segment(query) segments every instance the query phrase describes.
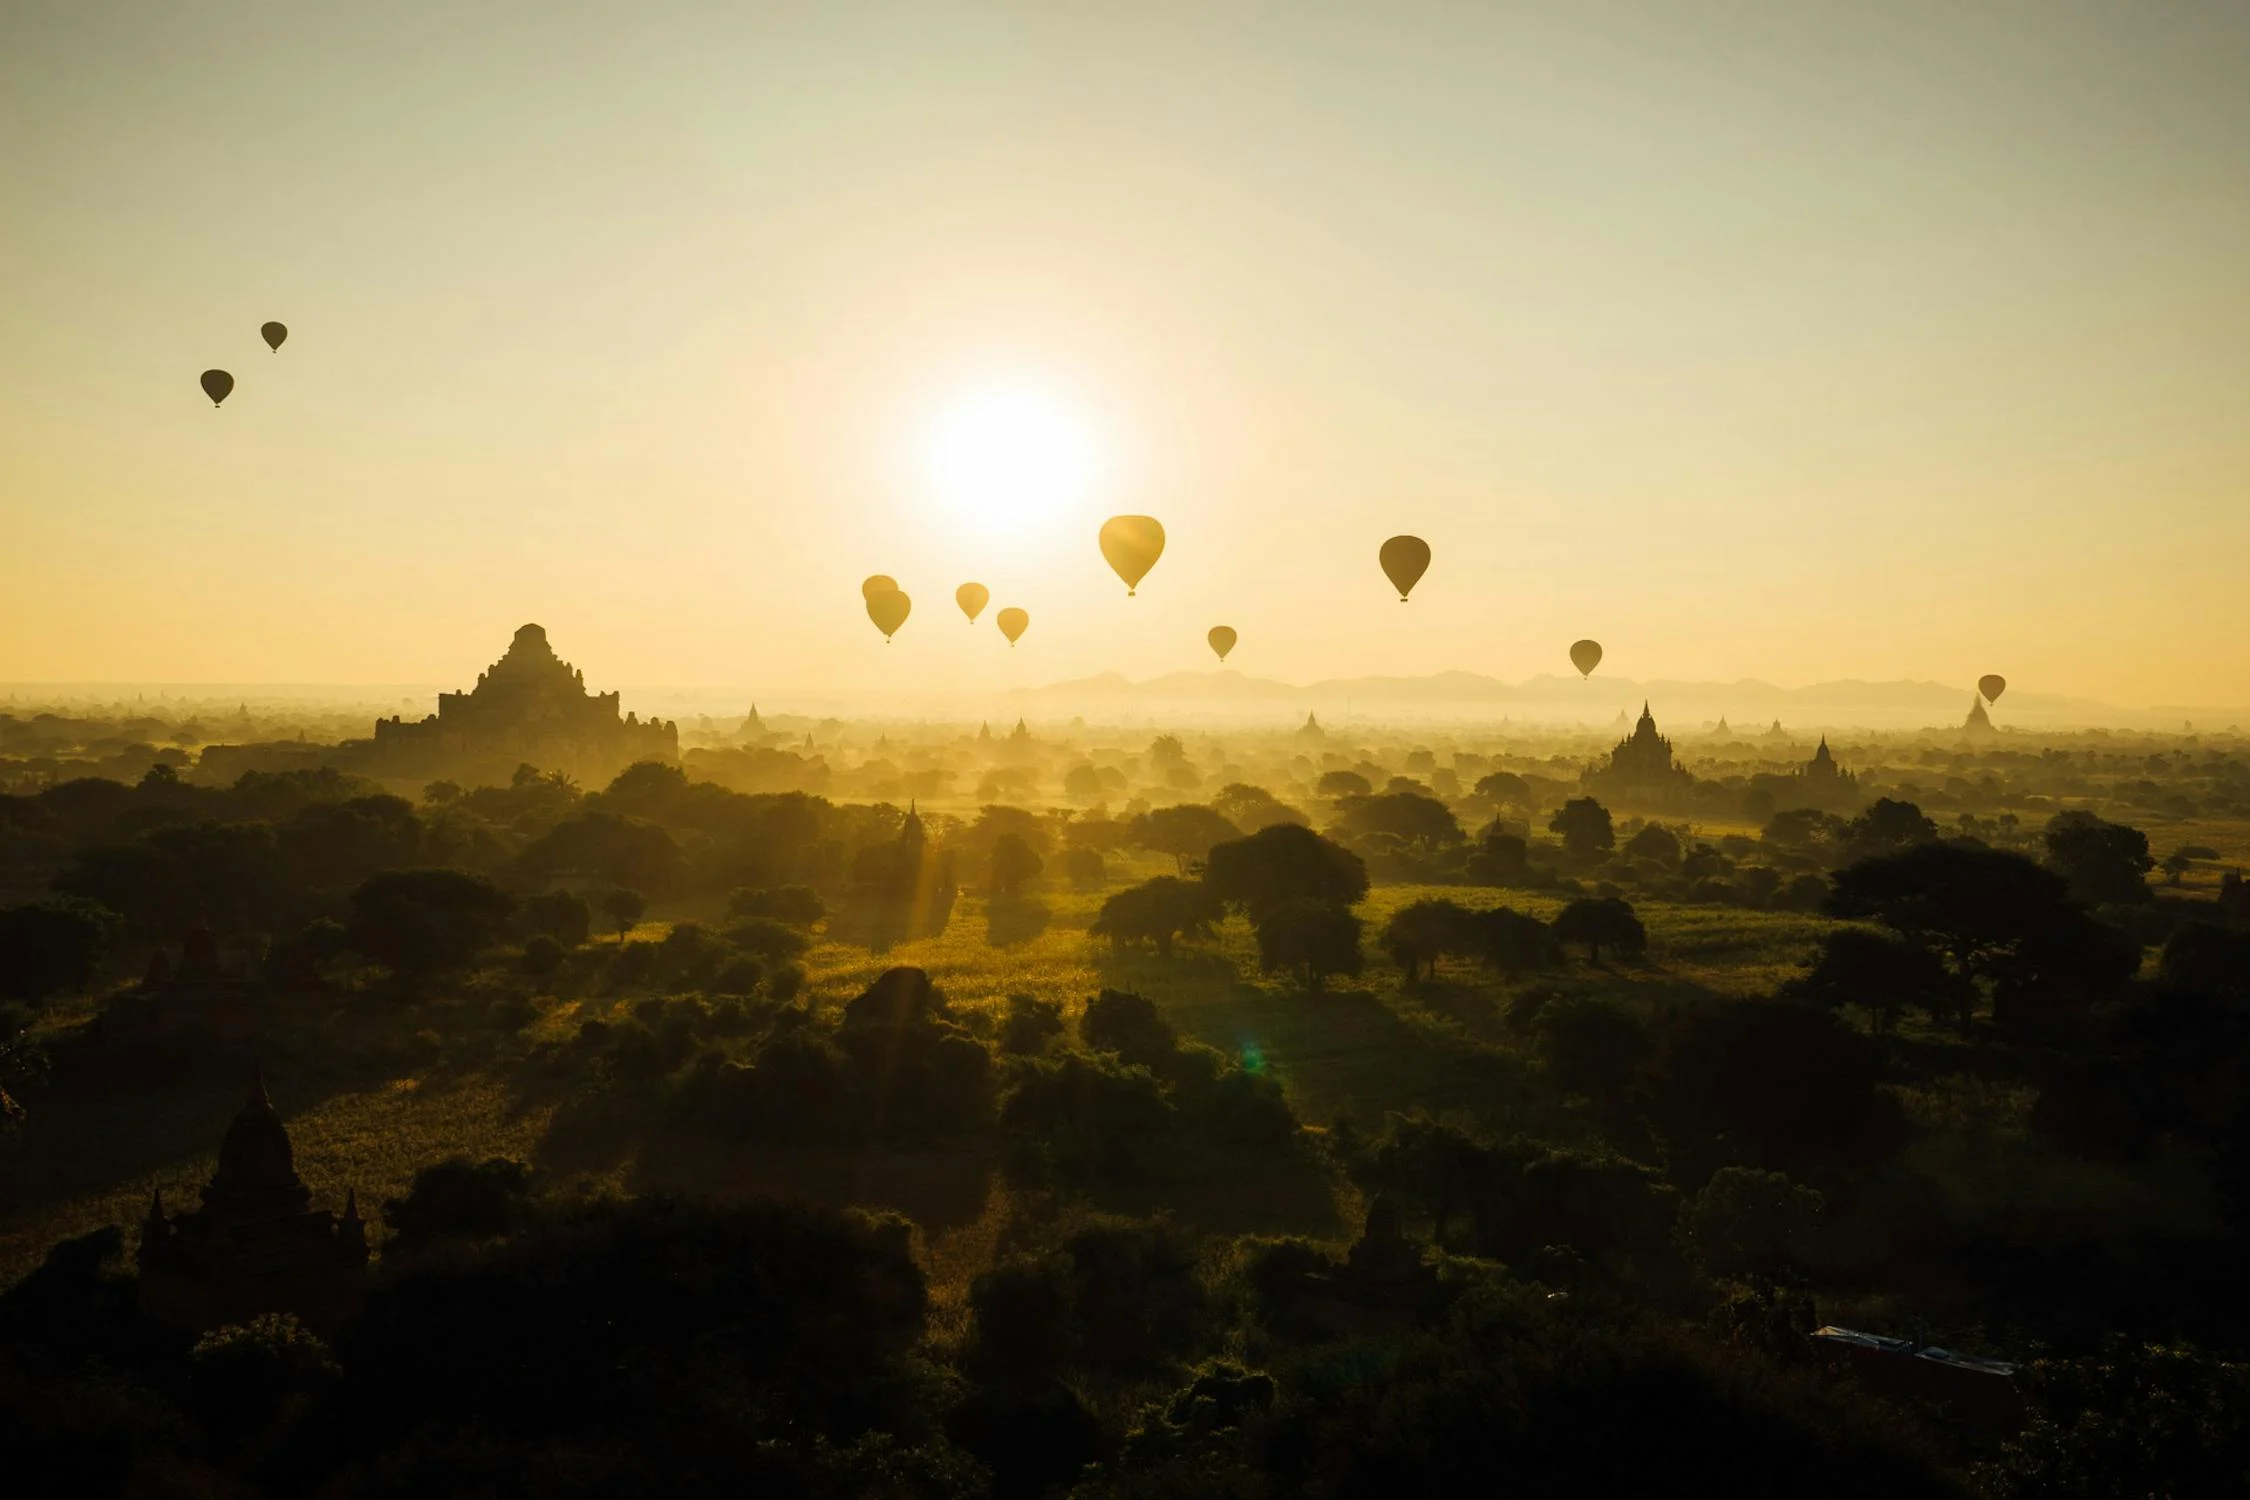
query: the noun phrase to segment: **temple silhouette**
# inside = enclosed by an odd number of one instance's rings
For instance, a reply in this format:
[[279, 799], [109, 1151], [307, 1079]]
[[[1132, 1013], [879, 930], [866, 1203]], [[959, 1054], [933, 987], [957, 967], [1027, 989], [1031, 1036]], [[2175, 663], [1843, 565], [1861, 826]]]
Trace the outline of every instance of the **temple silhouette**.
[[1645, 801], [1675, 797], [1691, 790], [1694, 781], [1690, 772], [1676, 762], [1672, 741], [1660, 733], [1647, 702], [1630, 735], [1615, 746], [1606, 765], [1589, 769], [1582, 778], [1586, 786], [1595, 793], [1622, 799]]
[[138, 1250], [138, 1302], [143, 1313], [193, 1332], [244, 1322], [265, 1313], [291, 1313], [313, 1327], [332, 1328], [355, 1315], [362, 1301], [369, 1250], [354, 1194], [348, 1193], [342, 1215], [312, 1208], [310, 1191], [295, 1172], [291, 1140], [266, 1091], [261, 1068], [254, 1062], [248, 1099], [225, 1133], [216, 1169], [195, 1210], [167, 1214], [159, 1190], [153, 1191]]
[[620, 714], [619, 693], [589, 693], [582, 673], [557, 656], [541, 626], [528, 623], [517, 630], [507, 652], [466, 692], [440, 694], [437, 714], [412, 722], [396, 717], [377, 721], [365, 768], [381, 776], [456, 774], [474, 767], [530, 764], [598, 784], [640, 760], [678, 761], [677, 723]]

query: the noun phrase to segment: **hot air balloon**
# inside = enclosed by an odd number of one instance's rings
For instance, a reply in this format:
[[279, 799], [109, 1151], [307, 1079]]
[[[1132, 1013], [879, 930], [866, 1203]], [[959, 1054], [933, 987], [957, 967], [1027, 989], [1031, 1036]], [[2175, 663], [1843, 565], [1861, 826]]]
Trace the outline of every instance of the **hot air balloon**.
[[972, 582], [961, 585], [956, 592], [957, 603], [972, 624], [989, 602], [989, 590], [979, 583]]
[[278, 321], [269, 321], [261, 325], [260, 333], [271, 350], [276, 352], [288, 336], [288, 331], [285, 325]]
[[1581, 673], [1583, 677], [1588, 677], [1601, 661], [1604, 652], [1599, 643], [1590, 639], [1583, 639], [1574, 643], [1569, 649], [1569, 655], [1573, 664]]
[[898, 591], [898, 585], [895, 580], [886, 575], [871, 575], [862, 582], [862, 593], [864, 599], [872, 600], [877, 594]]
[[1159, 521], [1147, 516], [1115, 516], [1103, 523], [1099, 537], [1102, 554], [1116, 573], [1127, 583], [1129, 597], [1135, 593], [1138, 583], [1158, 561], [1165, 547], [1165, 533]]
[[1431, 558], [1429, 545], [1418, 537], [1402, 535], [1392, 537], [1383, 543], [1379, 553], [1381, 568], [1399, 593], [1401, 602], [1406, 602], [1408, 594], [1428, 568]]
[[1995, 703], [2004, 692], [2007, 685], [2005, 678], [1997, 674], [1987, 674], [1979, 679], [1978, 690], [1987, 701]]
[[1208, 633], [1207, 640], [1219, 658], [1223, 662], [1238, 640], [1237, 631], [1230, 627], [1221, 625], [1212, 628]]
[[996, 617], [998, 627], [1012, 647], [1025, 631], [1029, 622], [1028, 613], [1020, 608], [1011, 607], [1000, 610]]
[[872, 593], [867, 596], [866, 607], [869, 617], [883, 634], [887, 643], [906, 620], [910, 612], [911, 602], [907, 595], [894, 587], [888, 590]]
[[204, 393], [211, 398], [216, 409], [233, 390], [234, 380], [228, 371], [212, 369], [202, 373], [200, 383]]

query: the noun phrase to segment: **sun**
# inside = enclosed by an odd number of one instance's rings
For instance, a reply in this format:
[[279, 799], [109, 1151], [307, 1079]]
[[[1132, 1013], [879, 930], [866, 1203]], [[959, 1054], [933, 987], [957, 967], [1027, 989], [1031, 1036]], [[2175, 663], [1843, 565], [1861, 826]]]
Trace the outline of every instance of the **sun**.
[[1099, 468], [1099, 445], [1087, 413], [1053, 386], [1032, 380], [994, 381], [959, 392], [935, 412], [927, 424], [922, 451], [923, 469], [937, 500], [960, 521], [993, 533], [1036, 528], [1078, 512], [1090, 496]]

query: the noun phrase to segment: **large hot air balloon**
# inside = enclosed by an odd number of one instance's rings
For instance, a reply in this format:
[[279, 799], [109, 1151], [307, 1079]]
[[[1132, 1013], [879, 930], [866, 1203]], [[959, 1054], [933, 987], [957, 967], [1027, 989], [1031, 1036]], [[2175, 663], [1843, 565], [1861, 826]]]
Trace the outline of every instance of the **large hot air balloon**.
[[1223, 662], [1238, 640], [1237, 631], [1228, 626], [1220, 625], [1212, 628], [1208, 633], [1207, 640], [1219, 658]]
[[1599, 643], [1590, 639], [1583, 639], [1574, 643], [1569, 649], [1569, 655], [1573, 664], [1581, 673], [1583, 677], [1588, 677], [1601, 661], [1604, 652]]
[[888, 590], [872, 593], [867, 596], [866, 605], [868, 616], [883, 634], [887, 643], [906, 620], [910, 612], [911, 602], [907, 595], [894, 587]]
[[1158, 561], [1165, 547], [1165, 533], [1159, 521], [1147, 516], [1115, 516], [1103, 523], [1099, 537], [1102, 554], [1116, 573], [1127, 583], [1129, 596], [1135, 593], [1138, 583]]
[[261, 325], [260, 333], [271, 350], [276, 352], [288, 336], [287, 326], [278, 321], [269, 321]]
[[957, 603], [972, 624], [989, 603], [989, 590], [982, 584], [971, 582], [960, 585], [956, 592]]
[[227, 398], [234, 386], [234, 379], [228, 371], [212, 368], [202, 373], [200, 383], [204, 393], [213, 401], [215, 409]]
[[2004, 692], [2007, 685], [2005, 678], [1997, 674], [1987, 674], [1979, 679], [1978, 690], [1987, 701], [1995, 703]]
[[1401, 602], [1406, 602], [1408, 594], [1429, 567], [1431, 551], [1427, 543], [1418, 537], [1402, 535], [1387, 539], [1381, 546], [1379, 558], [1382, 569], [1399, 593]]
[[1009, 607], [998, 612], [996, 619], [998, 627], [1012, 647], [1025, 631], [1029, 622], [1028, 613], [1021, 608]]
[[862, 582], [863, 599], [872, 600], [877, 594], [897, 591], [899, 587], [895, 580], [886, 575], [871, 575]]

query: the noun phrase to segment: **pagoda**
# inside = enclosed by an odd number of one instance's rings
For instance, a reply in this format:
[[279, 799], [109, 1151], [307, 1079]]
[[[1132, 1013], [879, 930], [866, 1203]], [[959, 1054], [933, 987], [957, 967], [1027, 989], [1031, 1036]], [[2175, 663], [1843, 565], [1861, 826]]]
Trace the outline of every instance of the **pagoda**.
[[472, 691], [440, 694], [437, 713], [411, 723], [397, 716], [375, 723], [372, 767], [382, 774], [425, 773], [443, 765], [489, 760], [530, 764], [602, 781], [640, 760], [677, 761], [677, 723], [620, 713], [619, 693], [588, 693], [583, 673], [558, 657], [541, 626], [527, 623], [517, 630], [505, 655], [479, 676]]
[[332, 1328], [356, 1314], [362, 1299], [369, 1251], [354, 1192], [348, 1192], [342, 1215], [312, 1208], [310, 1191], [294, 1171], [292, 1142], [266, 1091], [261, 1068], [254, 1062], [249, 1095], [224, 1136], [216, 1168], [196, 1210], [167, 1214], [159, 1190], [153, 1191], [138, 1250], [138, 1303], [144, 1314], [192, 1332], [245, 1322], [265, 1313], [288, 1313], [317, 1328]]

